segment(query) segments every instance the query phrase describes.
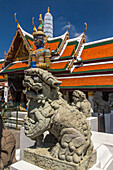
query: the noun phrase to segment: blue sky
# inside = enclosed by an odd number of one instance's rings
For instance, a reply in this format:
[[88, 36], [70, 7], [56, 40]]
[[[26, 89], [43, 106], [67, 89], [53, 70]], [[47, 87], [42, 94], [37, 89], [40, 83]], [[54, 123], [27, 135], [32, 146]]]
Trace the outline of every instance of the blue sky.
[[86, 22], [88, 26], [88, 28], [86, 34], [86, 40], [87, 42], [106, 38], [113, 37], [113, 0], [59, 0], [0, 0], [0, 59], [4, 58], [4, 49], [7, 52], [10, 46], [14, 36], [16, 32], [16, 24], [14, 18], [14, 14], [16, 11], [17, 15], [17, 19], [21, 26], [24, 30], [30, 33], [32, 33], [33, 28], [32, 23], [32, 17], [35, 17], [35, 24], [38, 28], [38, 18], [40, 13], [41, 13], [43, 17], [47, 11], [48, 5], [50, 8], [50, 12], [53, 16], [54, 24], [54, 36], [58, 36], [63, 34], [67, 30], [66, 26], [70, 21], [71, 25], [70, 34], [70, 38], [76, 37], [78, 35], [83, 32], [83, 31], [85, 27], [84, 23]]

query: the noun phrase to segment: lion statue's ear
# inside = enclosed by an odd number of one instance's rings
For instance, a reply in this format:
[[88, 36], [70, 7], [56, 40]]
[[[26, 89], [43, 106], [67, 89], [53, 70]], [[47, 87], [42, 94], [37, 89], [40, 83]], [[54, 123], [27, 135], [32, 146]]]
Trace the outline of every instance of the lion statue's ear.
[[52, 85], [53, 88], [56, 88], [60, 86], [62, 82], [57, 80], [53, 82]]

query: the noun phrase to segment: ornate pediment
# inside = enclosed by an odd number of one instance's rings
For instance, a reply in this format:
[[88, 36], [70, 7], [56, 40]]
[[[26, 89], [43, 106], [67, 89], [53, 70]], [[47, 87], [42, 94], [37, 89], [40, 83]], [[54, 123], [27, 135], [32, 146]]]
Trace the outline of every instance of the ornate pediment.
[[16, 61], [27, 60], [29, 56], [28, 51], [23, 43], [23, 42], [22, 40], [15, 55], [13, 61]]

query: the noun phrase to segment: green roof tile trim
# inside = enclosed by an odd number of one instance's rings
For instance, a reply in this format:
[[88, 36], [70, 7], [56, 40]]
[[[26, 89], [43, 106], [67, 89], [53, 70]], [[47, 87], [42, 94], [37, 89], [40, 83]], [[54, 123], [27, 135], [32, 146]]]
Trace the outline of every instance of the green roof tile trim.
[[31, 47], [30, 43], [29, 43], [28, 39], [32, 41], [34, 40], [30, 37], [26, 35], [25, 36], [25, 37], [30, 47]]
[[113, 69], [100, 69], [96, 70], [92, 70], [86, 71], [75, 72], [69, 73], [72, 74], [76, 74], [87, 73], [100, 72], [106, 72], [113, 71]]
[[113, 56], [109, 56], [111, 57], [106, 57], [98, 58], [87, 60], [83, 60], [83, 62], [92, 61], [96, 60], [100, 60], [100, 61], [104, 59], [104, 60], [112, 58], [110, 59], [113, 59]]
[[0, 61], [0, 64], [4, 63], [4, 61]]
[[71, 41], [73, 42], [68, 42], [67, 46], [73, 45], [77, 45], [75, 47], [76, 50], [78, 44], [80, 43], [77, 41]]
[[21, 67], [23, 68], [11, 69], [9, 70], [5, 69], [2, 73], [14, 72], [19, 71], [25, 70], [29, 68], [27, 67]]
[[101, 46], [109, 44], [112, 44], [113, 42], [113, 40], [108, 40], [110, 41], [98, 42], [97, 43], [84, 46], [84, 50], [85, 49], [96, 47]]
[[72, 53], [70, 56], [59, 57], [61, 58], [58, 59], [68, 59], [72, 58], [72, 56], [74, 52], [74, 49]]
[[[68, 65], [68, 63], [67, 63], [64, 68], [60, 69], [47, 69], [50, 71], [54, 72], [65, 71]], [[59, 64], [60, 64], [60, 63], [59, 62]]]
[[95, 85], [89, 86], [91, 85], [87, 86], [89, 85], [85, 86], [60, 86], [61, 89], [66, 89], [79, 88], [113, 88], [113, 85]]
[[4, 80], [5, 79], [0, 79], [0, 82], [3, 82]]
[[5, 68], [2, 72], [3, 73], [16, 71], [24, 70], [28, 68], [29, 67], [24, 67], [13, 69], [7, 69], [9, 68], [15, 64], [16, 63], [13, 63], [9, 64], [9, 66]]
[[61, 43], [62, 39], [60, 38], [57, 39], [53, 40], [55, 39], [51, 40], [48, 40], [47, 43], [54, 43], [60, 41]]

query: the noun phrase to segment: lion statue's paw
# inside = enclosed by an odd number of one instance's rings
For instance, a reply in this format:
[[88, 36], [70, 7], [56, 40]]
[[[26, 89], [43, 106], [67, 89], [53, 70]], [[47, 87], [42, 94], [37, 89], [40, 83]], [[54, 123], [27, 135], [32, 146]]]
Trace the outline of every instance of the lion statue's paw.
[[62, 130], [60, 134], [61, 136], [61, 144], [59, 149], [58, 156], [61, 160], [65, 160], [69, 162], [73, 162], [78, 163], [82, 160], [83, 156], [85, 153], [89, 144], [89, 143], [88, 139], [86, 142], [85, 138], [80, 132], [73, 128], [66, 128]]

